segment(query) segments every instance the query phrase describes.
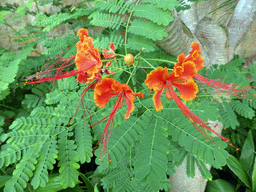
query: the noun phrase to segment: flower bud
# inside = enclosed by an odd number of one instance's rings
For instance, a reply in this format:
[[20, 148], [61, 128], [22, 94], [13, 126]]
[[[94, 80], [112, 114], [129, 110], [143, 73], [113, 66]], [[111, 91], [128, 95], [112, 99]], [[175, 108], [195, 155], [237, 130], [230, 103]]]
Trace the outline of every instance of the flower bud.
[[127, 66], [131, 66], [134, 62], [134, 56], [132, 54], [128, 54], [124, 57], [124, 61]]

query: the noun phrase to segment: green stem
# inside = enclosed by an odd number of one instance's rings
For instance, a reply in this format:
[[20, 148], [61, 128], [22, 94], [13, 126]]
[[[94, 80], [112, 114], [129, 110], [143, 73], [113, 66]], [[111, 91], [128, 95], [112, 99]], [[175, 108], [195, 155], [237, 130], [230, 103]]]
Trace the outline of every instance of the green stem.
[[155, 61], [159, 61], [173, 64], [176, 64], [178, 62], [168, 61], [170, 60], [157, 59], [153, 59], [147, 58], [147, 60]]
[[8, 175], [2, 168], [0, 169], [4, 175]]
[[135, 69], [136, 71], [137, 63], [133, 70], [131, 73], [129, 68], [129, 73], [131, 74], [128, 79], [126, 83], [127, 84], [128, 84], [131, 78], [131, 76], [135, 75], [134, 74]]
[[139, 57], [148, 64], [151, 68], [155, 69], [157, 67], [155, 67], [148, 62], [147, 60], [142, 57]]
[[2, 107], [8, 108], [14, 110], [16, 109], [9, 106], [2, 104], [0, 104], [0, 106], [4, 106]]
[[[127, 40], [128, 26], [130, 22], [132, 14], [133, 14], [134, 10], [135, 9], [132, 9], [130, 14], [125, 28], [126, 28], [125, 33], [125, 52], [127, 55], [127, 49], [126, 44], [127, 46]], [[140, 1], [136, 1], [138, 2], [134, 5], [136, 6]]]

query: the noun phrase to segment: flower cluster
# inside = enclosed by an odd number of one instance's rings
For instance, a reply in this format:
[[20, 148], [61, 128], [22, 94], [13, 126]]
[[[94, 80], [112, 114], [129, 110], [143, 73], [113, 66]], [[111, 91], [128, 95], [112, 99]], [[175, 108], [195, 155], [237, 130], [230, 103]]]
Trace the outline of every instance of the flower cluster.
[[[94, 47], [94, 41], [92, 37], [90, 37], [87, 30], [82, 28], [78, 32], [79, 40], [77, 44], [77, 51], [76, 55], [68, 58], [63, 63], [63, 59], [59, 60], [51, 65], [47, 64], [45, 69], [35, 75], [30, 77], [25, 84], [34, 84], [41, 83], [47, 81], [54, 81], [58, 79], [61, 79], [76, 75], [77, 75], [77, 81], [80, 83], [84, 83], [89, 84], [86, 89], [82, 92], [80, 101], [77, 109], [74, 115], [71, 119], [68, 125], [70, 124], [77, 112], [83, 98], [83, 97], [89, 89], [95, 89], [95, 104], [100, 107], [105, 107], [110, 98], [117, 96], [117, 99], [112, 111], [109, 115], [100, 121], [98, 123], [108, 118], [108, 120], [103, 132], [101, 139], [103, 142], [104, 155], [107, 144], [107, 137], [109, 126], [115, 115], [118, 109], [122, 107], [123, 99], [125, 99], [127, 107], [127, 112], [125, 115], [125, 119], [128, 119], [130, 117], [130, 113], [134, 110], [133, 102], [137, 96], [142, 98], [145, 96], [141, 93], [134, 93], [130, 87], [126, 84], [122, 84], [115, 80], [110, 78], [102, 78], [102, 74], [104, 73], [108, 75], [114, 73], [106, 69], [111, 63], [111, 61], [107, 61], [104, 69], [102, 62], [100, 54], [99, 49]], [[105, 49], [102, 50], [103, 57], [106, 59], [115, 59], [115, 54], [114, 50], [117, 49], [111, 41], [109, 50]], [[74, 58], [77, 69], [67, 72], [62, 72], [62, 70], [68, 67], [73, 64], [68, 62]], [[56, 71], [55, 73], [51, 73], [52, 71]], [[36, 79], [32, 78], [39, 77]]]
[[[110, 50], [104, 49], [101, 51], [103, 56], [107, 61], [103, 67], [103, 62], [98, 48], [94, 48], [94, 41], [92, 37], [90, 37], [86, 29], [80, 29], [78, 32], [79, 40], [77, 44], [77, 52], [75, 56], [70, 57], [65, 60], [61, 59], [52, 64], [47, 64], [45, 68], [39, 73], [28, 78], [26, 84], [32, 84], [41, 83], [47, 81], [55, 81], [55, 80], [77, 75], [77, 81], [80, 83], [84, 83], [88, 84], [87, 88], [83, 91], [78, 107], [79, 107], [83, 97], [89, 89], [94, 89], [94, 96], [95, 104], [101, 108], [105, 107], [107, 102], [113, 97], [117, 97], [116, 101], [110, 114], [90, 127], [107, 119], [107, 122], [99, 141], [103, 143], [102, 148], [105, 155], [105, 148], [108, 151], [107, 145], [110, 134], [109, 127], [111, 123], [113, 123], [117, 110], [123, 106], [123, 100], [125, 100], [127, 108], [125, 119], [129, 118], [134, 109], [134, 105], [133, 103], [136, 97], [144, 98], [144, 96], [142, 92], [134, 93], [130, 86], [126, 84], [122, 84], [114, 79], [102, 77], [104, 73], [108, 75], [114, 73], [106, 69], [111, 63], [111, 59], [116, 59], [115, 50], [116, 48], [112, 42], [110, 44]], [[174, 100], [177, 105], [186, 117], [201, 133], [205, 135], [211, 140], [211, 138], [201, 128], [203, 128], [215, 134], [230, 145], [232, 146], [225, 137], [222, 136], [217, 133], [208, 126], [206, 121], [194, 114], [181, 100], [188, 101], [193, 100], [198, 92], [198, 86], [196, 82], [200, 82], [208, 85], [214, 88], [244, 99], [253, 98], [246, 92], [252, 90], [251, 86], [246, 88], [239, 85], [232, 85], [223, 83], [209, 79], [198, 74], [198, 71], [204, 67], [204, 60], [201, 54], [202, 52], [198, 43], [194, 42], [191, 45], [191, 50], [188, 56], [186, 56], [182, 53], [177, 58], [177, 62], [172, 71], [169, 72], [167, 67], [159, 67], [148, 74], [145, 83], [149, 89], [154, 89], [153, 101], [157, 112], [158, 111], [164, 108], [161, 103], [161, 96], [164, 91], [168, 100]], [[134, 56], [128, 53], [124, 59], [126, 65], [132, 65], [134, 61]], [[77, 69], [66, 72], [61, 72], [71, 66], [74, 63], [75, 63]], [[178, 89], [179, 95], [175, 92], [174, 88]], [[75, 62], [70, 62], [74, 58]], [[75, 115], [70, 121], [71, 122]]]
[[94, 48], [93, 43], [94, 45], [94, 41], [93, 38], [89, 37], [88, 32], [87, 30], [82, 28], [78, 32], [79, 40], [80, 40], [77, 44], [77, 53], [75, 59], [76, 66], [78, 70], [81, 70], [77, 77], [77, 81], [81, 83], [88, 83], [94, 80], [95, 76], [99, 78], [99, 74], [100, 70], [102, 67], [101, 56], [100, 56], [98, 48]]
[[[154, 89], [155, 93], [153, 97], [154, 104], [157, 111], [161, 110], [163, 108], [160, 98], [165, 88], [166, 97], [169, 101], [173, 99], [179, 108], [192, 124], [202, 133], [204, 132], [198, 127], [202, 127], [215, 134], [223, 140], [233, 147], [231, 143], [228, 142], [228, 139], [220, 135], [213, 130], [207, 125], [205, 120], [202, 119], [193, 113], [181, 100], [188, 101], [193, 100], [198, 92], [198, 86], [193, 79], [202, 77], [196, 73], [204, 66], [203, 64], [204, 60], [201, 55], [201, 51], [199, 43], [193, 42], [191, 45], [191, 49], [190, 54], [186, 57], [183, 53], [177, 57], [177, 62], [174, 67], [172, 72], [169, 74], [167, 68], [158, 67], [157, 69], [150, 72], [147, 76], [145, 83], [149, 89]], [[179, 92], [179, 98], [173, 88], [174, 86]], [[213, 141], [209, 136], [208, 138]]]

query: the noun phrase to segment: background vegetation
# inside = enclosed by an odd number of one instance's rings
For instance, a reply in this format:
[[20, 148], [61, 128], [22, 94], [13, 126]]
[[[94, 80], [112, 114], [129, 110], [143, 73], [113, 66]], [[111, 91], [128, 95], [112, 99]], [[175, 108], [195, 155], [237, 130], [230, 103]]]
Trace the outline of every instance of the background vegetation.
[[[220, 121], [225, 125], [221, 135], [231, 139], [231, 143], [242, 150], [236, 151], [218, 138], [212, 137], [218, 146], [205, 139], [186, 118], [173, 101], [169, 101], [162, 97], [163, 110], [156, 112], [152, 100], [152, 94], [143, 83], [147, 73], [158, 66], [173, 68], [176, 58], [162, 51], [154, 42], [167, 36], [166, 27], [173, 18], [168, 12], [175, 9], [179, 11], [189, 9], [189, 6], [184, 6], [182, 1], [163, 1], [145, 0], [136, 2], [128, 1], [94, 1], [94, 3], [82, 2], [76, 7], [64, 6], [60, 0], [29, 0], [26, 5], [8, 5], [0, 8], [0, 23], [14, 30], [14, 42], [21, 42], [25, 45], [14, 51], [0, 47], [0, 136], [1, 143], [0, 160], [0, 186], [2, 191], [55, 191], [59, 190], [88, 191], [167, 191], [171, 187], [169, 178], [175, 173], [174, 167], [180, 165], [187, 156], [187, 177], [194, 177], [196, 164], [205, 180], [209, 180], [206, 191], [243, 191], [256, 190], [255, 146], [254, 142], [256, 123], [255, 112], [256, 100], [241, 100], [229, 95], [223, 95], [199, 84], [201, 88], [197, 98], [193, 101], [185, 103], [193, 112], [205, 120]], [[82, 93], [87, 85], [77, 83], [75, 76], [54, 82], [46, 82], [36, 85], [25, 85], [21, 84], [27, 78], [39, 71], [45, 64], [59, 58], [64, 58], [76, 55], [77, 28], [88, 28], [94, 39], [94, 46], [100, 49], [105, 48], [109, 49], [109, 43], [113, 42], [117, 49], [117, 63], [112, 62], [109, 69], [116, 72], [112, 77], [123, 83], [128, 82], [135, 92], [142, 91], [145, 95], [145, 99], [135, 99], [135, 109], [128, 121], [124, 119], [125, 108], [118, 110], [112, 130], [108, 148], [109, 156], [102, 156], [100, 147], [91, 155], [105, 125], [105, 121], [88, 129], [88, 127], [102, 119], [111, 112], [115, 99], [111, 100], [106, 108], [100, 109], [94, 104], [93, 91], [85, 93], [83, 103], [69, 126], [68, 124], [75, 113]], [[236, 57], [233, 61], [220, 67], [214, 65], [209, 69], [202, 70], [199, 74], [228, 83], [255, 86], [256, 63], [247, 68], [243, 68], [244, 60]], [[5, 19], [15, 12], [14, 20], [30, 15], [36, 16], [36, 21], [17, 31]], [[73, 33], [52, 39], [46, 36], [50, 30], [68, 23]], [[50, 3], [61, 9], [57, 14], [42, 13], [30, 11], [31, 6], [39, 7]], [[123, 56], [129, 53], [137, 56], [134, 65], [129, 67], [124, 64]], [[209, 172], [204, 162], [213, 167]], [[45, 50], [40, 52], [38, 46], [44, 46]], [[72, 66], [69, 70], [76, 68]]]

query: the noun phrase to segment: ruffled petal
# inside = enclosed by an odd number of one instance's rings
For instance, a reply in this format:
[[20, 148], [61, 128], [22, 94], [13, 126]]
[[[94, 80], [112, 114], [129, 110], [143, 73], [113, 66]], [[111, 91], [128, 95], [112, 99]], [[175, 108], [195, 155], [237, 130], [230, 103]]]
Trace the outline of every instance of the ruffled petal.
[[156, 109], [156, 111], [158, 111], [162, 109], [163, 109], [163, 107], [161, 103], [161, 96], [164, 89], [163, 87], [161, 90], [156, 91], [152, 99], [153, 99], [154, 104]]
[[[133, 101], [134, 101], [136, 96], [143, 98], [144, 98], [144, 96], [142, 92], [136, 93], [134, 93], [128, 85], [127, 86], [125, 91], [124, 89], [124, 96], [126, 101], [127, 109], [125, 116], [125, 119], [128, 119], [130, 117], [130, 113], [134, 110], [134, 106]], [[126, 84], [122, 84], [122, 86], [125, 85], [126, 85]]]
[[181, 66], [184, 61], [185, 61], [186, 57], [184, 53], [180, 54], [177, 58], [177, 62], [178, 61], [175, 65], [176, 66]]
[[89, 37], [88, 32], [86, 29], [82, 28], [78, 30], [78, 35], [76, 36], [79, 36], [80, 41], [82, 41], [83, 42], [85, 37]]
[[168, 70], [165, 66], [165, 68], [159, 67], [157, 69], [152, 71], [148, 74], [147, 75], [147, 79], [145, 80], [145, 84], [147, 85], [149, 89], [154, 89], [156, 91], [162, 90], [166, 83], [166, 80], [168, 76]]
[[177, 83], [174, 81], [171, 82], [173, 86], [177, 88], [178, 89], [180, 94], [180, 98], [185, 101], [189, 101], [193, 100], [196, 96], [196, 95], [198, 92], [198, 87], [196, 83], [191, 79], [192, 80], [187, 80], [183, 83], [181, 84]]
[[110, 49], [108, 50], [104, 48], [102, 49], [103, 51], [103, 53], [102, 53], [105, 59], [110, 59], [115, 58], [115, 54], [114, 49], [116, 48], [112, 42], [110, 44]]
[[183, 67], [179, 66], [175, 66], [173, 72], [174, 72], [174, 76], [177, 77], [179, 77], [183, 75], [184, 69]]
[[134, 106], [133, 102], [135, 98], [133, 95], [133, 97], [129, 97], [129, 99], [126, 95], [125, 98], [126, 103], [127, 107], [127, 110], [125, 115], [124, 115], [126, 120], [127, 119], [130, 117], [130, 113], [134, 110]]
[[97, 106], [101, 108], [106, 107], [106, 103], [113, 97], [119, 94], [121, 92], [118, 92], [118, 87], [122, 86], [121, 85], [120, 83], [111, 78], [103, 78], [100, 83], [96, 85], [94, 93], [94, 97], [95, 103]]
[[192, 79], [196, 74], [197, 76], [197, 71], [194, 63], [190, 61], [187, 61], [182, 63], [182, 66], [175, 66], [173, 70], [169, 75], [167, 79], [167, 80], [172, 81], [176, 81], [183, 82], [184, 80], [188, 80]]
[[191, 48], [190, 54], [193, 54], [196, 50], [200, 55], [202, 52], [200, 48], [200, 45], [196, 42], [192, 42], [190, 46]]
[[204, 67], [204, 63], [203, 65], [204, 60], [202, 56], [201, 57], [202, 50], [201, 52], [200, 46], [197, 42], [193, 42], [191, 43], [191, 47], [192, 51], [191, 49], [190, 54], [187, 59], [188, 60], [190, 60], [195, 63], [197, 71], [201, 70], [202, 67]]
[[113, 43], [112, 41], [110, 44], [110, 48], [113, 50], [117, 49], [116, 48], [116, 47]]
[[183, 54], [185, 53], [180, 54], [177, 58], [177, 62], [178, 61], [175, 65], [176, 66], [182, 66], [183, 63], [187, 61], [189, 61], [194, 62], [196, 66], [196, 70], [198, 71], [201, 70], [202, 67], [204, 67], [204, 63], [203, 65], [204, 60], [202, 56], [201, 57], [202, 50], [201, 52], [200, 45], [196, 42], [192, 42], [191, 45], [191, 49], [190, 53], [187, 57]]

